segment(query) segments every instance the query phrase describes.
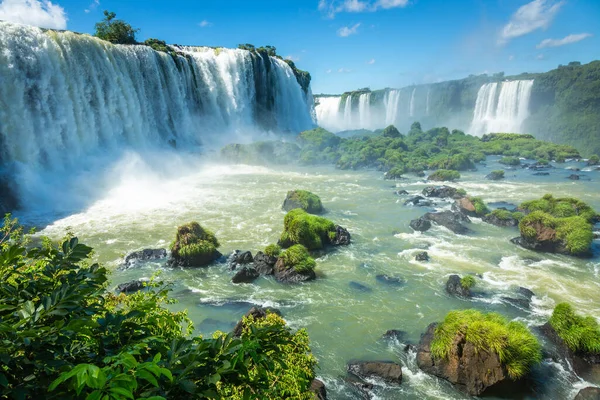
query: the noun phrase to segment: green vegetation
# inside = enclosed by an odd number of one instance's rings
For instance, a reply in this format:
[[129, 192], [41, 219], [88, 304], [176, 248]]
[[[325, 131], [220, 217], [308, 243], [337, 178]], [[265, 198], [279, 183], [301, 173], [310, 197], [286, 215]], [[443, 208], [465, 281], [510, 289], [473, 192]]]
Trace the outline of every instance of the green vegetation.
[[505, 171], [503, 170], [494, 170], [488, 175], [488, 179], [495, 180], [500, 180], [505, 178]]
[[221, 156], [230, 162], [257, 165], [282, 164], [286, 164], [293, 160], [298, 159], [300, 149], [297, 144], [277, 141], [262, 141], [260, 142], [254, 142], [250, 144], [229, 144], [221, 149]]
[[401, 179], [405, 171], [403, 167], [399, 167], [398, 166], [391, 168], [385, 175], [385, 179], [393, 180], [397, 179]]
[[582, 352], [600, 354], [600, 328], [596, 319], [591, 316], [578, 316], [568, 303], [560, 303], [555, 308], [549, 322], [559, 336], [573, 352]]
[[537, 339], [522, 322], [509, 322], [502, 316], [496, 313], [484, 313], [474, 310], [461, 310], [448, 313], [445, 319], [436, 329], [431, 346], [431, 351], [434, 357], [445, 359], [449, 357], [456, 335], [464, 335], [466, 342], [470, 343], [479, 351], [493, 351], [499, 355], [501, 363], [505, 366], [509, 376], [513, 379], [517, 379], [526, 375], [530, 368], [541, 361], [541, 347]]
[[519, 206], [519, 209], [531, 212], [534, 211], [542, 211], [555, 217], [562, 218], [566, 217], [579, 216], [591, 223], [593, 223], [598, 219], [598, 215], [589, 205], [582, 201], [574, 198], [554, 198], [551, 194], [547, 194], [538, 200], [526, 201]]
[[0, 232], [0, 360], [0, 382], [2, 397], [14, 399], [119, 399], [244, 398], [284, 398], [313, 399], [309, 388], [314, 375], [315, 360], [310, 351], [306, 330], [291, 331], [280, 317], [273, 314], [256, 321], [251, 317], [245, 319], [241, 337], [218, 332], [211, 338], [191, 337], [193, 326], [185, 311], [171, 312], [169, 306], [174, 300], [168, 297], [169, 287], [155, 280], [148, 282], [147, 290], [130, 295], [115, 295], [107, 289], [107, 270], [89, 259], [93, 249], [82, 244], [74, 237], [67, 237], [57, 246], [45, 238], [40, 246], [28, 246], [28, 239], [14, 221], [7, 218]]
[[515, 219], [519, 221], [524, 217], [523, 213], [519, 212], [513, 212], [503, 209], [495, 209], [490, 213], [486, 215], [492, 215], [498, 219], [502, 221], [506, 221], [510, 220]]
[[460, 179], [461, 176], [459, 172], [450, 170], [441, 169], [434, 172], [428, 176], [428, 180], [437, 181], [454, 181], [458, 179]]
[[402, 137], [401, 133], [398, 130], [395, 126], [391, 125], [390, 125], [383, 130], [382, 135], [383, 137], [392, 138], [394, 138], [393, 139]]
[[335, 226], [333, 222], [327, 219], [309, 214], [301, 209], [293, 209], [287, 213], [284, 219], [284, 230], [281, 236], [279, 243], [284, 249], [295, 244], [301, 244], [309, 250], [314, 250], [322, 248], [331, 241], [330, 233], [335, 234]]
[[517, 157], [504, 157], [499, 160], [499, 163], [511, 166], [519, 166], [520, 164], [520, 159]]
[[135, 34], [139, 30], [132, 28], [129, 24], [124, 21], [116, 19], [116, 14], [105, 10], [104, 13], [105, 18], [100, 22], [95, 25], [96, 33], [95, 31], [95, 36], [99, 38], [110, 42], [114, 44], [136, 44]]
[[309, 191], [303, 190], [294, 190], [288, 192], [284, 204], [284, 209], [289, 210], [293, 207], [294, 208], [300, 208], [307, 212], [311, 214], [317, 214], [323, 212], [323, 208], [320, 197], [316, 195]]
[[564, 246], [570, 255], [583, 255], [588, 253], [593, 239], [592, 225], [587, 220], [580, 216], [576, 216], [560, 218], [554, 217], [550, 214], [543, 211], [533, 211], [522, 219], [519, 225], [520, 232], [523, 237], [530, 241], [534, 241], [543, 240]]
[[286, 267], [292, 267], [299, 273], [306, 273], [315, 269], [316, 263], [314, 259], [310, 257], [309, 253], [306, 247], [300, 244], [297, 244], [290, 247], [283, 252], [280, 257]]
[[461, 286], [465, 289], [470, 289], [475, 286], [476, 282], [475, 278], [474, 277], [470, 275], [467, 275], [460, 279]]
[[267, 256], [272, 257], [277, 257], [279, 256], [281, 252], [281, 248], [279, 245], [275, 244], [269, 244], [264, 250], [264, 252]]
[[588, 166], [592, 166], [599, 165], [600, 163], [600, 158], [598, 155], [594, 154], [588, 160], [587, 164]]
[[185, 225], [178, 227], [175, 240], [170, 247], [172, 257], [180, 264], [184, 266], [203, 266], [213, 261], [218, 254], [217, 249], [220, 245], [214, 233], [202, 227], [196, 222], [192, 222]]
[[475, 212], [477, 216], [483, 216], [489, 213], [490, 213], [490, 211], [485, 203], [481, 198], [477, 197], [469, 197], [469, 199], [472, 203], [475, 208]]

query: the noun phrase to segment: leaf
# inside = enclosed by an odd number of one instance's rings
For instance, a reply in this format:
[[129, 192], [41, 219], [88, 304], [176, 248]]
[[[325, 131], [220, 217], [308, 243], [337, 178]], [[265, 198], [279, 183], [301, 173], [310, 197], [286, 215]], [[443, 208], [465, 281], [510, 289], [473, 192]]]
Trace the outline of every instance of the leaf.
[[211, 375], [208, 380], [209, 383], [212, 384], [216, 385], [221, 379], [221, 375], [217, 373], [212, 375]]
[[122, 387], [111, 387], [109, 390], [109, 392], [117, 394], [126, 398], [133, 399], [134, 399], [133, 393], [129, 390], [126, 389]]
[[135, 376], [147, 381], [153, 385], [153, 386], [158, 387], [158, 382], [154, 376], [152, 374], [145, 370], [140, 370], [136, 371]]

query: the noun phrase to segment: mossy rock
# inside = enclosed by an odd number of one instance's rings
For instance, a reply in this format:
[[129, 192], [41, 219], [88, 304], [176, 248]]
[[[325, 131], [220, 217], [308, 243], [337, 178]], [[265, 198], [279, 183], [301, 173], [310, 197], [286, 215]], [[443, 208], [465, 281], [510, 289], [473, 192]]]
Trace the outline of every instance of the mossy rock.
[[323, 212], [323, 208], [321, 200], [319, 197], [311, 192], [304, 190], [294, 190], [288, 192], [283, 204], [281, 208], [285, 211], [290, 211], [298, 208], [303, 210], [311, 214], [319, 214]]
[[450, 170], [440, 169], [430, 174], [427, 179], [433, 181], [454, 181], [458, 179], [460, 179], [461, 175], [458, 171]]
[[552, 194], [547, 194], [540, 199], [523, 202], [518, 208], [518, 209], [525, 212], [542, 211], [549, 214], [554, 217], [562, 218], [567, 217], [579, 216], [585, 219], [590, 223], [594, 223], [598, 221], [598, 215], [593, 208], [584, 202], [578, 199], [569, 197], [561, 198], [554, 198]]
[[489, 180], [501, 180], [505, 178], [505, 171], [503, 170], [493, 170], [495, 171], [491, 171], [485, 178]]
[[284, 283], [297, 283], [315, 279], [316, 277], [314, 270], [316, 263], [314, 259], [310, 255], [306, 247], [300, 244], [296, 244], [285, 250], [279, 257], [274, 269], [274, 275], [277, 280]]
[[186, 267], [197, 267], [207, 265], [222, 256], [217, 250], [220, 245], [214, 233], [204, 228], [196, 222], [191, 222], [178, 227], [175, 239], [170, 248], [171, 254], [169, 261], [170, 265]]
[[520, 160], [518, 157], [504, 157], [499, 160], [499, 163], [510, 166], [519, 166], [521, 165], [521, 161]]
[[490, 212], [490, 211], [485, 203], [482, 199], [478, 197], [473, 197], [467, 196], [456, 200], [452, 207], [453, 211], [460, 212], [471, 217], [483, 217]]
[[482, 219], [483, 221], [500, 227], [511, 227], [518, 226], [519, 222], [523, 217], [523, 214], [520, 212], [512, 212], [504, 208], [500, 208], [494, 210], [486, 215]]
[[284, 230], [278, 243], [282, 248], [287, 248], [296, 244], [300, 244], [304, 246], [309, 250], [316, 250], [324, 248], [327, 245], [345, 245], [350, 243], [350, 235], [344, 228], [337, 226], [331, 221], [325, 218], [309, 214], [301, 209], [297, 208], [288, 212], [284, 219]]
[[571, 306], [567, 303], [560, 303], [555, 308], [549, 322], [552, 327], [569, 348], [572, 351], [576, 353], [590, 353], [600, 355], [600, 326], [594, 317], [577, 315]]

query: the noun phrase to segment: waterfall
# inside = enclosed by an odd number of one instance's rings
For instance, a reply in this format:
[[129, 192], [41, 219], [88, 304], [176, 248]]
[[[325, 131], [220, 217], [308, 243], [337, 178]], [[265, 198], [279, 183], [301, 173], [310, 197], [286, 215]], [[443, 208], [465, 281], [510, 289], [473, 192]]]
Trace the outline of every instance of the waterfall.
[[429, 116], [430, 114], [430, 92], [431, 88], [429, 86], [428, 88], [426, 98], [426, 115]]
[[352, 96], [347, 96], [345, 100], [344, 110], [343, 117], [344, 125], [344, 129], [352, 129], [352, 100]]
[[317, 103], [315, 106], [316, 116], [318, 125], [329, 131], [335, 132], [343, 130], [345, 125], [342, 112], [340, 114], [341, 96], [323, 97], [319, 97], [317, 97]]
[[384, 98], [385, 114], [385, 118], [386, 126], [394, 124], [397, 122], [398, 110], [399, 103], [401, 90], [391, 90], [386, 93]]
[[500, 83], [491, 83], [485, 84], [479, 89], [475, 106], [473, 120], [471, 126], [471, 133], [477, 135], [481, 135], [492, 132], [500, 132], [521, 133], [522, 124], [528, 116], [528, 111], [529, 101], [533, 84], [533, 80], [518, 80], [516, 81], [508, 81]]
[[359, 96], [359, 110], [358, 108], [359, 116], [359, 126], [362, 128], [369, 129], [371, 126], [371, 114], [370, 101], [371, 93], [364, 93]]
[[412, 117], [414, 116], [414, 104], [416, 89], [416, 87], [414, 87], [412, 92], [409, 105], [409, 116]]
[[236, 49], [216, 49], [201, 47], [174, 48], [180, 53], [175, 56], [153, 50], [146, 46], [113, 45], [94, 37], [68, 32], [45, 31], [32, 27], [0, 22], [0, 162], [0, 171], [25, 167], [31, 172], [64, 169], [80, 169], [91, 154], [116, 154], [126, 148], [134, 150], [165, 147], [170, 142], [186, 148], [213, 143], [228, 136], [260, 131], [297, 132], [314, 127], [312, 115], [312, 94], [301, 89], [292, 70], [284, 61]]

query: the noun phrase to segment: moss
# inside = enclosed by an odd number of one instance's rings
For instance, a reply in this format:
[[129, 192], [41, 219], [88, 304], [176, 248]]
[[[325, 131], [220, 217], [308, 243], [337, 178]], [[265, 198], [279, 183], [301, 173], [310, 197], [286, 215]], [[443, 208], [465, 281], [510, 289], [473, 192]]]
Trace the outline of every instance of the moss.
[[196, 222], [192, 222], [178, 227], [175, 240], [170, 247], [172, 257], [177, 260], [182, 264], [186, 266], [200, 266], [205, 265], [214, 260], [217, 250], [220, 245], [215, 235], [211, 231], [204, 228]]
[[467, 191], [465, 189], [459, 188], [458, 190], [457, 188], [456, 194], [461, 196], [465, 196], [467, 195]]
[[556, 306], [550, 319], [550, 324], [561, 338], [572, 351], [577, 352], [586, 352], [600, 354], [600, 328], [597, 321], [591, 316], [583, 316], [577, 315], [570, 305], [566, 303], [561, 303]]
[[549, 161], [546, 159], [542, 158], [537, 160], [537, 164], [542, 165], [549, 165]]
[[466, 275], [465, 277], [461, 278], [460, 282], [462, 287], [465, 289], [471, 289], [476, 283], [476, 281], [474, 277], [470, 275]]
[[499, 163], [511, 166], [519, 166], [520, 164], [521, 163], [519, 158], [517, 157], [504, 157], [499, 160]]
[[514, 219], [515, 219], [519, 221], [524, 217], [523, 213], [519, 212], [512, 212], [505, 209], [495, 209], [490, 213], [486, 215], [493, 216], [499, 220], [504, 221], [508, 221]]
[[312, 250], [323, 248], [325, 244], [329, 243], [329, 232], [335, 232], [335, 226], [333, 222], [327, 219], [309, 214], [301, 209], [295, 209], [288, 212], [284, 219], [284, 231], [281, 236], [279, 244], [284, 248], [289, 247], [295, 244], [303, 244], [307, 249]]
[[459, 172], [451, 170], [450, 170], [441, 169], [434, 172], [428, 176], [428, 179], [434, 181], [453, 181], [459, 179], [460, 179], [461, 176]]
[[505, 171], [503, 170], [493, 170], [489, 175], [489, 179], [494, 180], [499, 180], [504, 179], [505, 175]]
[[309, 191], [303, 190], [294, 190], [288, 192], [286, 198], [286, 203], [290, 204], [294, 206], [300, 206], [296, 208], [300, 208], [309, 213], [317, 214], [322, 212], [323, 208], [321, 200], [318, 196]]
[[279, 245], [275, 244], [269, 244], [264, 250], [264, 252], [267, 256], [272, 257], [277, 257], [279, 256], [281, 252], [281, 248]]
[[311, 258], [307, 248], [301, 244], [297, 244], [290, 247], [282, 253], [280, 257], [283, 261], [285, 266], [289, 267], [293, 267], [298, 273], [306, 273], [311, 271], [315, 269], [316, 264], [315, 260]]
[[521, 235], [528, 240], [537, 240], [538, 228], [543, 227], [555, 230], [555, 236], [546, 238], [546, 240], [556, 242], [562, 241], [570, 254], [575, 255], [582, 255], [588, 253], [593, 239], [592, 225], [582, 217], [577, 216], [562, 218], [554, 217], [550, 214], [539, 210], [531, 213], [523, 218], [519, 225]]
[[532, 367], [541, 361], [541, 347], [537, 339], [522, 322], [509, 322], [503, 317], [496, 313], [484, 313], [474, 310], [461, 310], [448, 313], [444, 321], [436, 328], [433, 340], [431, 344], [431, 351], [435, 358], [448, 359], [454, 341], [457, 335], [464, 335], [466, 341], [474, 345], [477, 351], [492, 351], [498, 354], [501, 362], [512, 379], [522, 378]]
[[485, 203], [481, 198], [477, 197], [470, 197], [469, 199], [472, 203], [475, 208], [475, 213], [476, 211], [477, 216], [483, 216], [489, 213], [490, 211]]
[[528, 201], [521, 204], [518, 208], [528, 211], [543, 211], [555, 217], [564, 217], [579, 216], [592, 223], [597, 219], [598, 215], [589, 205], [582, 201], [577, 199], [568, 197], [562, 198], [554, 198], [551, 194], [547, 194], [541, 199]]

